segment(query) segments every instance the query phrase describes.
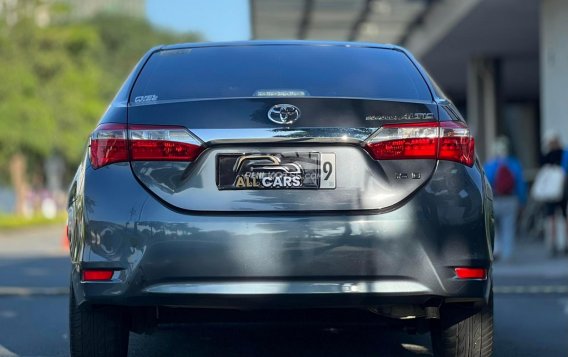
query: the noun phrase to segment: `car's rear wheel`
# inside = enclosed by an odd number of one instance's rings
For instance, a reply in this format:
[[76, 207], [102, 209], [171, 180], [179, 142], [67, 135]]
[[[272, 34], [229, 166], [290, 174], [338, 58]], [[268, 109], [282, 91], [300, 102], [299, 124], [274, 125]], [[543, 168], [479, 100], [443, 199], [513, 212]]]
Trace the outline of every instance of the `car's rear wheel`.
[[118, 307], [96, 306], [78, 306], [76, 302], [73, 290], [71, 288], [69, 303], [70, 355], [74, 357], [106, 356], [119, 357], [127, 356], [128, 348], [129, 330], [126, 318], [122, 310]]
[[453, 357], [487, 357], [492, 356], [493, 350], [493, 298], [491, 294], [489, 303], [481, 307], [475, 308], [470, 308], [454, 306], [447, 306], [442, 308], [440, 319], [433, 324], [431, 332], [434, 356]]

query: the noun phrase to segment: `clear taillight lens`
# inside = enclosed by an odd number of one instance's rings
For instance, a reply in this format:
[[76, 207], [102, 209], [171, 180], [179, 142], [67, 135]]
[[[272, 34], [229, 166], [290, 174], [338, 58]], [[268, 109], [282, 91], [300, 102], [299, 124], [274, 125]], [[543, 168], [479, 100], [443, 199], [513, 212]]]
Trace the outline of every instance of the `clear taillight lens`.
[[135, 125], [127, 126], [123, 124], [101, 124], [92, 135], [90, 141], [91, 164], [95, 169], [115, 162], [134, 161], [194, 161], [203, 150], [200, 142], [183, 127], [165, 126]]
[[449, 121], [444, 122], [409, 123], [405, 124], [388, 124], [379, 129], [366, 143], [365, 148], [375, 160], [423, 159], [439, 159], [459, 162], [471, 167], [474, 162], [474, 140], [465, 124], [458, 122]]

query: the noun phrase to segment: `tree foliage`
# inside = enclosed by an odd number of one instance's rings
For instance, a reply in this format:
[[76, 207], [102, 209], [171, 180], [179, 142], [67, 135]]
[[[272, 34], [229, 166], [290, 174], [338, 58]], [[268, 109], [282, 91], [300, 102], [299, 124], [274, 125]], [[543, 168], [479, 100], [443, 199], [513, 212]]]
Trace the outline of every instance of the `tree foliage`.
[[42, 170], [42, 160], [55, 153], [62, 155], [70, 167], [75, 166], [83, 153], [86, 139], [124, 79], [143, 53], [156, 44], [197, 40], [196, 35], [176, 35], [154, 28], [146, 20], [121, 16], [102, 15], [80, 22], [57, 23], [44, 27], [38, 27], [32, 17], [22, 17], [14, 24], [8, 25], [0, 19], [0, 173], [6, 179], [6, 162], [13, 154], [22, 153], [27, 157], [32, 170]]

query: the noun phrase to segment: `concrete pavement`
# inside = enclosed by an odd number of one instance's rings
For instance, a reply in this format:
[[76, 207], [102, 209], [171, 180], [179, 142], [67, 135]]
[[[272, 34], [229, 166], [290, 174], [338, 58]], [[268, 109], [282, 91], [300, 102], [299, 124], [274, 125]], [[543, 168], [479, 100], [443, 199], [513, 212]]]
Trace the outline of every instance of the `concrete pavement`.
[[549, 253], [545, 248], [543, 242], [537, 241], [522, 241], [517, 243], [512, 258], [509, 262], [497, 261], [494, 265], [493, 274], [497, 277], [515, 277], [519, 276], [526, 277], [559, 278], [568, 278], [568, 256], [563, 256], [551, 257]]
[[52, 256], [64, 256], [68, 255], [61, 245], [61, 240], [64, 233], [65, 225], [55, 224], [43, 227], [36, 227], [28, 229], [4, 230], [0, 230], [0, 257], [6, 256], [15, 257], [27, 257], [39, 256], [43, 257]]
[[41, 296], [68, 295], [69, 262], [68, 253], [61, 244], [64, 231], [64, 225], [54, 225], [23, 230], [14, 230], [0, 231], [0, 296]]

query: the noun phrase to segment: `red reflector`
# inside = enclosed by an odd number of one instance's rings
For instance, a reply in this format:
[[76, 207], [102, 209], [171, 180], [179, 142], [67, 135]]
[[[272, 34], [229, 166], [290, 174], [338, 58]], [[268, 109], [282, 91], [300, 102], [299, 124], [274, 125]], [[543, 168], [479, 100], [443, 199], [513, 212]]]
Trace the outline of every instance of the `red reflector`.
[[487, 270], [484, 268], [478, 268], [462, 267], [459, 267], [455, 268], [456, 277], [459, 279], [486, 279], [487, 277]]
[[111, 280], [112, 276], [113, 276], [114, 272], [113, 270], [84, 270], [83, 273], [83, 281], [106, 281]]

